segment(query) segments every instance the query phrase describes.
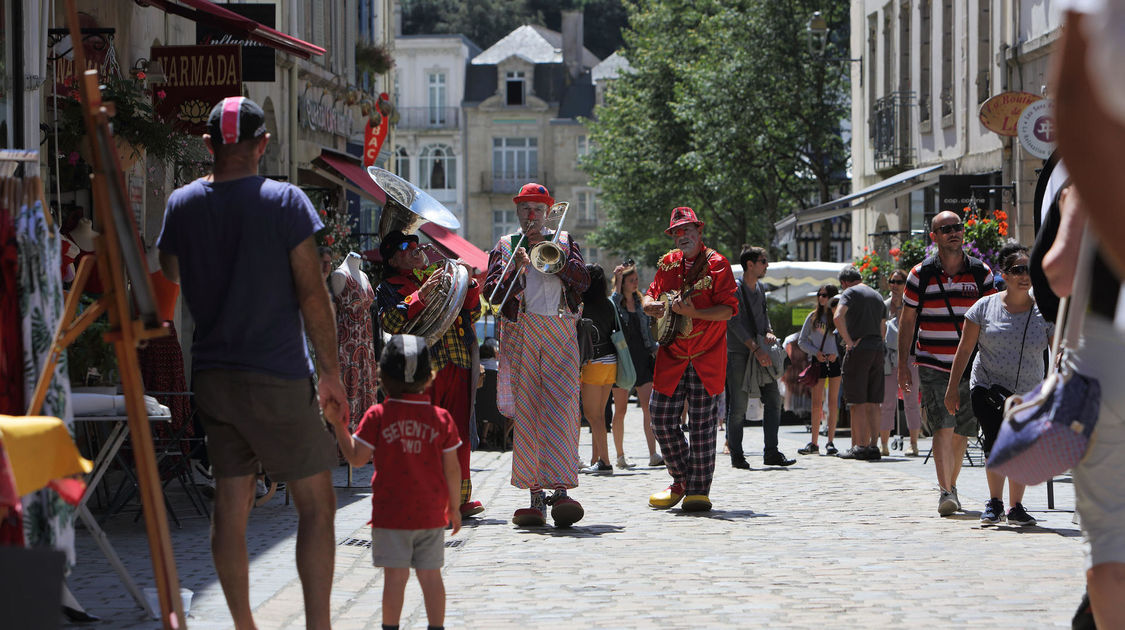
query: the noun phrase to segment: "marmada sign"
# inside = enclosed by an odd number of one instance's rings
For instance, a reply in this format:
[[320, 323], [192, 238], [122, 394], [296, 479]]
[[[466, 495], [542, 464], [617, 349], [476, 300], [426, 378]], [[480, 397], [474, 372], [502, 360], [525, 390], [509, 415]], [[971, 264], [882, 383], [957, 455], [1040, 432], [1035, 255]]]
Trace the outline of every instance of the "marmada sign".
[[170, 122], [179, 129], [196, 136], [206, 132], [206, 120], [211, 108], [224, 97], [242, 95], [241, 48], [237, 45], [216, 45], [212, 46], [174, 46], [152, 47], [150, 58], [161, 63], [165, 77], [164, 82], [152, 86], [154, 110], [158, 118]]

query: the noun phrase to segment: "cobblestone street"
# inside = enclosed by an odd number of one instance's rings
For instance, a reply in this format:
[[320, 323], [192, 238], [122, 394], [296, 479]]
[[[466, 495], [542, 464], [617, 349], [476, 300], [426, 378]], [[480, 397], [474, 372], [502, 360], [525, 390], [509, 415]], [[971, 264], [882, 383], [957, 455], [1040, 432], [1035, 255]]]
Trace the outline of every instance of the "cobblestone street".
[[[526, 493], [509, 486], [511, 453], [479, 452], [473, 455], [475, 494], [488, 510], [447, 541], [445, 579], [448, 596], [446, 626], [453, 628], [808, 628], [830, 625], [838, 627], [1067, 627], [1084, 589], [1081, 537], [1073, 518], [1073, 489], [1069, 483], [1055, 484], [1055, 510], [1047, 510], [1046, 487], [1029, 488], [1024, 504], [1041, 525], [1028, 528], [981, 528], [977, 519], [987, 497], [983, 468], [965, 466], [958, 487], [966, 512], [940, 519], [932, 463], [894, 453], [878, 462], [850, 462], [831, 457], [795, 455], [809, 437], [801, 426], [782, 426], [781, 448], [799, 463], [787, 469], [761, 467], [761, 427], [745, 430], [751, 471], [734, 470], [720, 453], [711, 497], [716, 509], [703, 514], [651, 510], [646, 497], [670, 483], [665, 469], [642, 466], [606, 477], [584, 477], [572, 495], [583, 503], [587, 516], [572, 529], [521, 530], [510, 523], [511, 512], [526, 503]], [[301, 593], [294, 562], [295, 511], [278, 496], [251, 515], [251, 594], [260, 628], [304, 628]], [[356, 471], [355, 488], [340, 487], [333, 616], [336, 629], [380, 627], [381, 571], [370, 565], [368, 468]], [[172, 531], [182, 586], [195, 591], [188, 623], [191, 628], [228, 628], [231, 622], [210, 561], [206, 519], [193, 515]], [[143, 618], [85, 531], [78, 531], [79, 564], [70, 581], [81, 602], [109, 628], [156, 628], [158, 623]], [[152, 582], [143, 525], [123, 512], [107, 521], [106, 532], [143, 588]], [[639, 410], [631, 407], [627, 420], [626, 450], [637, 464], [647, 463]], [[413, 579], [407, 589], [402, 628], [426, 628], [421, 592]], [[181, 516], [191, 510], [174, 491], [170, 494]], [[589, 456], [589, 433], [583, 430], [582, 454]], [[343, 469], [336, 471], [337, 486], [346, 485]]]

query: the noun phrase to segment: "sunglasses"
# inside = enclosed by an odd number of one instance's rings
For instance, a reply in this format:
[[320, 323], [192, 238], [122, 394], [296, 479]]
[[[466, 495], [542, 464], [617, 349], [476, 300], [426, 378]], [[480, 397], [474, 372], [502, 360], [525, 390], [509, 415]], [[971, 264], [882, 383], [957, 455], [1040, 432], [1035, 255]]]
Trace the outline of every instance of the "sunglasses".
[[418, 247], [417, 243], [410, 241], [403, 241], [398, 247], [400, 251], [406, 251], [409, 249], [413, 249]]
[[894, 285], [898, 285], [905, 284], [905, 280], [899, 279], [892, 279], [888, 281], [888, 283]]
[[937, 227], [937, 231], [944, 235], [946, 235], [957, 232], [963, 232], [964, 228], [964, 223], [956, 223], [954, 224], [949, 224]]
[[1027, 275], [1029, 271], [1028, 265], [1014, 265], [1006, 269], [1006, 273], [1010, 275]]

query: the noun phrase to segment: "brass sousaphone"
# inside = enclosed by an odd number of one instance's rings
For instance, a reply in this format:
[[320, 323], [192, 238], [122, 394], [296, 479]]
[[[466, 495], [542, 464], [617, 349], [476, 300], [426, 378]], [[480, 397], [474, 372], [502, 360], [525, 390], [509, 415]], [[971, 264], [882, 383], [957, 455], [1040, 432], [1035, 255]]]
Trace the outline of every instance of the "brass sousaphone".
[[[439, 202], [409, 182], [385, 169], [372, 166], [367, 169], [368, 175], [386, 194], [386, 201], [379, 221], [379, 233], [381, 240], [391, 231], [398, 230], [406, 234], [414, 234], [425, 222], [432, 222], [448, 229], [460, 228], [460, 220]], [[468, 291], [470, 280], [468, 270], [457, 260], [433, 254], [437, 251], [431, 246], [427, 246], [426, 252], [430, 262], [438, 264], [431, 274], [440, 274], [439, 284], [430, 294], [422, 310], [418, 315], [407, 322], [402, 332], [423, 337], [431, 348], [437, 343], [450, 327], [460, 311]]]

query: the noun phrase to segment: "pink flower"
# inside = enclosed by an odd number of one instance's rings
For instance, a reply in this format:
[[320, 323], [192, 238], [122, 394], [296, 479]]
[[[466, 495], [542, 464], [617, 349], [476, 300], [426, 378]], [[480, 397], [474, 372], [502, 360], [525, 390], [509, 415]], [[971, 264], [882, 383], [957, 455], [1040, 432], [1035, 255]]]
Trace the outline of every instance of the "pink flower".
[[164, 100], [166, 97], [166, 91], [164, 90], [158, 90], [156, 93], [157, 98], [160, 100]]
[[146, 74], [142, 71], [136, 73], [137, 78], [142, 81], [146, 79]]
[[80, 156], [78, 152], [75, 151], [70, 153], [67, 157], [68, 163], [72, 166], [77, 165], [80, 158]]

